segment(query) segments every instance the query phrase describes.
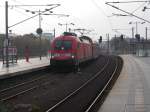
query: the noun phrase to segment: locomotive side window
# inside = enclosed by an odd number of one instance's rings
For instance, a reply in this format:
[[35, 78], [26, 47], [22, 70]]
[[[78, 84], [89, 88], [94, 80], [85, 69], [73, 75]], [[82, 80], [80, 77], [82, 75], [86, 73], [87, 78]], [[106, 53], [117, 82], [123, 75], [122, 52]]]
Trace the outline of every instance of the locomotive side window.
[[68, 40], [57, 40], [55, 43], [55, 50], [70, 50], [72, 47], [72, 42]]

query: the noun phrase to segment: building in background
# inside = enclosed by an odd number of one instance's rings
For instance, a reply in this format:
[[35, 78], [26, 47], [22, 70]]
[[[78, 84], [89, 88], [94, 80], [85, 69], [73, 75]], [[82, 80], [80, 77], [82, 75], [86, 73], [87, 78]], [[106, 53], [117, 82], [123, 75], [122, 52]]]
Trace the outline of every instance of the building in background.
[[42, 37], [47, 39], [51, 41], [54, 37], [54, 34], [52, 33], [44, 33], [43, 32]]

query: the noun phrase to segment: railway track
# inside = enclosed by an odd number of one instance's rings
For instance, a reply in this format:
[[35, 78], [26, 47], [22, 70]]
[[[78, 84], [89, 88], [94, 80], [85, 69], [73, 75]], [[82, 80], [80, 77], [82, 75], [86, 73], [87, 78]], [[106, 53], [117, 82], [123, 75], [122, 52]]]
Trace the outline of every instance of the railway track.
[[11, 76], [7, 78], [1, 79], [0, 80], [0, 90], [1, 90], [12, 87], [13, 86], [18, 85], [22, 83], [30, 81], [35, 79], [41, 77], [41, 74], [46, 73], [44, 72], [48, 73], [52, 70], [48, 68], [50, 67], [46, 67], [44, 68], [43, 69], [31, 72], [22, 74], [22, 75]]
[[[31, 91], [38, 88], [43, 85], [45, 85], [45, 83], [46, 81], [50, 83], [46, 83], [48, 84], [47, 85], [52, 82], [53, 81], [48, 80], [52, 78], [53, 80], [52, 76], [53, 76], [58, 73], [54, 72], [52, 73], [50, 74], [52, 75], [48, 74], [50, 75], [45, 75], [45, 74], [41, 76], [41, 75], [32, 79], [28, 81], [23, 82], [12, 86], [10, 87], [8, 87], [4, 89], [0, 90], [0, 102], [2, 102], [10, 100], [20, 95], [22, 95]], [[62, 74], [61, 75], [62, 77]]]
[[[8, 101], [12, 99], [17, 97], [17, 96], [25, 94], [41, 87], [42, 86], [44, 86], [50, 84], [53, 80], [51, 79], [56, 79], [54, 78], [59, 77], [56, 72], [52, 72], [48, 73], [45, 74], [44, 72], [44, 75], [41, 75], [32, 79], [28, 81], [23, 82], [4, 89], [0, 90], [0, 102], [3, 102]], [[61, 76], [63, 75], [62, 73]]]
[[[8, 88], [6, 88], [2, 90], [0, 90], [0, 102], [6, 101], [16, 97], [19, 95], [20, 95], [35, 89], [39, 87], [37, 84], [37, 82], [46, 78], [48, 76], [41, 76], [39, 77], [29, 81], [18, 84], [14, 86], [12, 86]], [[24, 87], [25, 86], [27, 87]]]
[[123, 65], [123, 61], [119, 56], [119, 60], [116, 60], [116, 65], [111, 77], [110, 78], [106, 84], [103, 88], [99, 93], [88, 107], [84, 112], [97, 112], [97, 111], [102, 104], [107, 95], [108, 94], [115, 83], [115, 82], [117, 79], [121, 71]]
[[[92, 84], [89, 83], [92, 83], [99, 75], [103, 73], [105, 74], [106, 70], [108, 67], [111, 68], [110, 64], [115, 62], [113, 61], [112, 63], [110, 58], [102, 57], [101, 57], [99, 61], [102, 64], [98, 64], [90, 67], [92, 70], [97, 70], [94, 68], [100, 69], [99, 73], [95, 74], [96, 71], [91, 71], [87, 66], [87, 70], [82, 71], [80, 72], [84, 72], [80, 74], [69, 73], [67, 76], [66, 73], [61, 74], [53, 73], [50, 72], [49, 75], [43, 74], [42, 75], [42, 76], [34, 78], [34, 79], [14, 85], [10, 87], [0, 90], [0, 102], [9, 102], [7, 103], [13, 102], [14, 107], [16, 103], [23, 104], [24, 104], [22, 99], [26, 99], [25, 103], [27, 101], [33, 100], [30, 96], [37, 93], [41, 96], [42, 96], [41, 93], [44, 93], [42, 87], [42, 86], [48, 89], [44, 89], [45, 93], [47, 93], [46, 100], [48, 101], [45, 101], [45, 99], [41, 97], [41, 101], [39, 101], [37, 102], [44, 106], [42, 106], [40, 112], [45, 112], [47, 109], [47, 112], [55, 111], [58, 112], [57, 109], [61, 109], [60, 112], [63, 112], [70, 111], [66, 108], [70, 107], [72, 106], [63, 107], [62, 105], [66, 104], [68, 98], [71, 103], [70, 99], [72, 99], [72, 96], [80, 95], [81, 94], [85, 94], [84, 91], [86, 91], [86, 89], [83, 91], [84, 88], [86, 88]], [[73, 78], [71, 82], [72, 82], [71, 85], [67, 85], [68, 87], [67, 86], [68, 89], [65, 90], [61, 87], [59, 87], [60, 85], [63, 81], [63, 79], [65, 83], [67, 80], [66, 78], [70, 77], [70, 75], [72, 74], [71, 78], [72, 77], [78, 78], [76, 79]], [[79, 82], [80, 83], [76, 84], [76, 87], [72, 87], [76, 81], [74, 80], [79, 80]], [[82, 98], [78, 97], [77, 102], [80, 102]], [[102, 80], [103, 79], [105, 75], [104, 75], [98, 80]], [[52, 90], [56, 90], [54, 96]], [[94, 91], [95, 88], [94, 88], [90, 90], [90, 92]], [[65, 89], [68, 82], [64, 85]], [[62, 111], [62, 107], [66, 109], [63, 111]], [[88, 73], [91, 75], [86, 75], [86, 73]], [[94, 72], [95, 76], [93, 78], [93, 74]], [[15, 112], [21, 112], [19, 111], [12, 111]], [[82, 104], [83, 108], [85, 105]], [[93, 85], [91, 87], [95, 86], [97, 85]], [[93, 95], [93, 93], [89, 93], [92, 95]], [[99, 81], [96, 83], [99, 84]], [[47, 90], [48, 91], [50, 92], [48, 94]], [[110, 61], [106, 60], [109, 59]], [[69, 88], [72, 88], [70, 91], [70, 89]], [[92, 99], [95, 98], [94, 96]], [[49, 96], [47, 96], [47, 95], [51, 95]], [[74, 105], [76, 104], [74, 103], [73, 103]], [[48, 107], [51, 106], [51, 108]], [[72, 112], [74, 111], [70, 110]], [[87, 97], [83, 98], [84, 99]], [[55, 100], [50, 100], [53, 99]], [[79, 110], [75, 111], [76, 112]], [[80, 84], [80, 88], [79, 86]], [[43, 101], [44, 99], [44, 103]]]
[[[42, 86], [42, 85], [46, 85], [45, 82], [50, 82], [48, 83], [47, 84], [47, 85], [53, 81], [50, 81], [51, 78], [54, 79], [52, 78], [56, 76], [53, 76], [57, 73], [53, 71], [54, 72], [50, 72], [49, 69], [49, 68], [44, 69], [47, 70], [44, 74], [43, 76], [42, 73], [44, 72], [41, 72], [37, 74], [37, 72], [34, 72], [39, 76], [31, 78], [30, 80], [24, 81], [20, 83], [15, 84], [12, 86], [7, 87], [1, 90], [0, 91], [0, 102], [3, 102], [8, 101], [20, 95], [22, 95], [29, 92], [34, 90]], [[26, 73], [25, 75], [27, 75]], [[39, 75], [40, 74], [42, 75]]]
[[[113, 62], [109, 57], [108, 60], [104, 67], [98, 72], [90, 79], [87, 81], [77, 89], [68, 95], [60, 101], [53, 106], [49, 108], [46, 112], [80, 112], [90, 112], [93, 108], [95, 104], [102, 95], [110, 83], [113, 79], [114, 76], [118, 70], [121, 63], [118, 62], [118, 59], [113, 60]], [[100, 85], [101, 83], [100, 87], [97, 87], [99, 83]], [[96, 94], [96, 96], [93, 95]], [[93, 89], [93, 93], [92, 91]], [[103, 82], [100, 82], [101, 81]]]

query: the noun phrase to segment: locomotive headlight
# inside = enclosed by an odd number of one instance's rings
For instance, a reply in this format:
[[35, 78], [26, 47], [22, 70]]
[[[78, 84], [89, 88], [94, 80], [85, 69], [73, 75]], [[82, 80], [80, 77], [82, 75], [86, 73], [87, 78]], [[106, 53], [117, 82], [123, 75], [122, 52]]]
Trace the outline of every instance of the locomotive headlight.
[[75, 56], [73, 55], [70, 57], [75, 58]]
[[54, 58], [54, 56], [51, 56], [51, 58]]
[[72, 58], [75, 58], [75, 54], [73, 52], [71, 55]]
[[54, 58], [54, 54], [51, 54], [51, 58]]

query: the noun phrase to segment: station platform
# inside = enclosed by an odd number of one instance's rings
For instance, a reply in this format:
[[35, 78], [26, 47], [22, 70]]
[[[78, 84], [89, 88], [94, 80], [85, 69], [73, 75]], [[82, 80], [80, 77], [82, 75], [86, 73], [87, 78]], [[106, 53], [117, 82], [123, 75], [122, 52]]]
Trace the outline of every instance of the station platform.
[[138, 57], [130, 55], [122, 55], [121, 57], [123, 58], [124, 62], [124, 66], [122, 71], [115, 84], [105, 100], [102, 106], [101, 107], [98, 111], [99, 112], [150, 112], [150, 57]]
[[0, 61], [0, 79], [7, 78], [13, 76], [19, 75], [25, 73], [31, 72], [36, 70], [41, 69], [49, 65], [50, 65], [49, 57], [42, 57], [41, 61], [39, 57], [36, 58], [31, 58], [30, 57], [29, 62], [25, 62], [27, 61], [25, 59], [21, 59], [17, 61], [18, 62], [14, 64], [10, 64], [8, 69], [5, 64], [4, 66], [2, 61]]

